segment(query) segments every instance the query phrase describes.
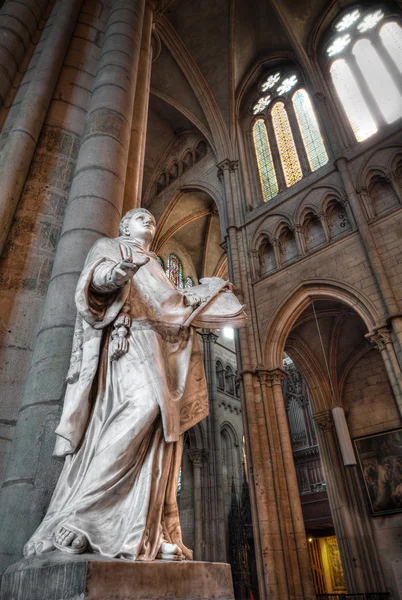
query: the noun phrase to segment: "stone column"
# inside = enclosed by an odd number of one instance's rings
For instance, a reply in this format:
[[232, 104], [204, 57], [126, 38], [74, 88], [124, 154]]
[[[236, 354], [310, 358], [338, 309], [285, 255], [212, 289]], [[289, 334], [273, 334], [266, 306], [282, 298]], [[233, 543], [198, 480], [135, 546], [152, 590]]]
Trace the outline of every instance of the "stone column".
[[18, 2], [15, 0], [6, 0], [3, 5], [0, 11], [0, 107], [4, 105], [10, 88], [26, 54], [37, 30], [41, 18], [45, 10], [49, 3], [49, 0], [24, 0], [24, 2]]
[[227, 230], [228, 259], [230, 278], [235, 285], [237, 294], [248, 306], [250, 317], [249, 325], [238, 332], [235, 337], [237, 360], [241, 381], [241, 399], [250, 487], [250, 500], [253, 516], [253, 528], [260, 597], [282, 599], [280, 576], [285, 571], [277, 568], [277, 562], [281, 560], [281, 553], [276, 551], [275, 545], [281, 536], [278, 532], [272, 533], [272, 529], [279, 528], [279, 522], [274, 513], [276, 505], [272, 503], [272, 493], [274, 487], [271, 483], [272, 463], [266, 432], [263, 426], [264, 416], [261, 387], [254, 367], [259, 361], [258, 333], [251, 289], [251, 279], [248, 269], [247, 242], [245, 234], [236, 227], [236, 222], [240, 222], [239, 212], [246, 206], [242, 199], [236, 161], [225, 160], [219, 164], [218, 176], [222, 182], [226, 201], [227, 214], [220, 216]]
[[[260, 376], [267, 389], [267, 400], [269, 404], [266, 408], [267, 417], [270, 421], [271, 435], [271, 443], [273, 447], [273, 455], [276, 463], [275, 468], [278, 473], [279, 517], [282, 522], [282, 551], [284, 555], [285, 569], [288, 574], [288, 598], [315, 599], [315, 592], [311, 572], [311, 568], [303, 517], [291, 442], [282, 389], [282, 383], [287, 374], [280, 368], [273, 370], [260, 370]], [[272, 403], [274, 407], [274, 415], [271, 409]]]
[[296, 225], [295, 225], [293, 229], [297, 246], [298, 250], [299, 257], [303, 256], [306, 252], [306, 242], [304, 232], [302, 225], [298, 224]]
[[402, 389], [401, 372], [392, 341], [392, 337], [391, 332], [388, 327], [381, 327], [366, 335], [367, 339], [380, 351], [390, 382], [401, 416], [402, 414]]
[[[60, 0], [54, 7], [50, 19], [52, 23], [49, 34], [46, 30], [43, 34], [46, 40], [37, 65], [35, 69], [35, 75], [25, 94], [13, 126], [9, 134], [1, 155], [0, 166], [0, 179], [3, 183], [0, 187], [0, 255], [3, 250], [37, 144], [47, 113], [70, 40], [83, 0]], [[14, 4], [9, 0], [8, 5]]]
[[331, 411], [325, 411], [314, 415], [314, 420], [317, 426], [317, 433], [321, 459], [327, 484], [328, 497], [343, 568], [348, 593], [382, 592], [386, 589], [381, 570], [376, 545], [366, 507], [360, 491], [360, 484], [354, 467], [344, 467], [342, 460], [332, 417]]
[[132, 123], [130, 147], [129, 152], [124, 198], [124, 212], [141, 205], [141, 197], [145, 151], [150, 89], [151, 69], [153, 57], [152, 38], [152, 31], [154, 12], [156, 2], [148, 0], [145, 7], [144, 19], [139, 60], [137, 82]]
[[324, 212], [319, 212], [318, 215], [321, 225], [323, 229], [326, 241], [327, 242], [331, 241], [330, 240], [330, 235], [327, 217], [327, 214]]
[[346, 159], [342, 157], [336, 161], [336, 165], [339, 171], [355, 219], [379, 290], [384, 304], [384, 319], [390, 319], [392, 326], [400, 351], [402, 351], [402, 321], [399, 306], [389, 280], [382, 261], [377, 249], [371, 230], [365, 217], [365, 215], [348, 169], [348, 164]]
[[188, 450], [188, 453], [193, 465], [193, 482], [194, 504], [194, 560], [203, 560], [204, 556], [203, 550], [204, 546], [203, 531], [202, 499], [201, 471], [204, 458], [204, 450], [196, 448]]
[[249, 249], [248, 251], [248, 255], [250, 259], [252, 275], [253, 280], [255, 280], [261, 277], [261, 267], [258, 250], [256, 249]]
[[89, 249], [98, 237], [116, 235], [123, 205], [124, 187], [131, 130], [131, 125], [145, 0], [113, 0], [89, 107], [60, 240], [44, 307], [43, 316], [35, 346], [24, 398], [18, 419], [5, 480], [0, 497], [0, 521], [3, 525], [0, 531], [0, 549], [3, 567], [21, 557], [22, 547], [42, 518], [59, 471], [51, 457], [54, 440], [54, 430], [57, 425], [65, 389], [64, 379], [68, 369], [75, 315], [74, 294], [77, 280]]
[[207, 419], [208, 442], [210, 451], [209, 453], [214, 481], [215, 492], [212, 496], [214, 507], [213, 513], [215, 516], [215, 529], [212, 533], [216, 543], [215, 553], [213, 557], [215, 561], [227, 561], [226, 536], [224, 510], [224, 502], [222, 476], [221, 453], [221, 446], [219, 422], [218, 416], [216, 410], [215, 395], [216, 385], [215, 362], [213, 346], [219, 337], [211, 331], [205, 330], [201, 333], [203, 341], [203, 346], [204, 364], [208, 390], [209, 406], [209, 415]]

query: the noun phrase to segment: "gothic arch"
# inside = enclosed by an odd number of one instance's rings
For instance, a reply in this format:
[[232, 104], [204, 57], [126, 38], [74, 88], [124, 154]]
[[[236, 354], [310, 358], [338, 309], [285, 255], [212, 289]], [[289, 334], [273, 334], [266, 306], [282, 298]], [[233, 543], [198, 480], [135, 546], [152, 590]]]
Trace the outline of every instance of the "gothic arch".
[[364, 295], [345, 283], [341, 283], [335, 280], [311, 280], [297, 285], [285, 298], [274, 314], [263, 335], [265, 341], [264, 358], [264, 363], [268, 369], [281, 368], [284, 349], [288, 337], [294, 325], [298, 318], [313, 299], [326, 299], [338, 301], [354, 309], [361, 318], [370, 332], [380, 321], [378, 313], [373, 303]]
[[368, 186], [373, 173], [377, 170], [383, 173], [383, 176], [387, 176], [392, 168], [396, 155], [401, 158], [402, 149], [400, 145], [388, 145], [377, 148], [370, 153], [358, 172], [356, 180], [357, 186], [357, 190]]

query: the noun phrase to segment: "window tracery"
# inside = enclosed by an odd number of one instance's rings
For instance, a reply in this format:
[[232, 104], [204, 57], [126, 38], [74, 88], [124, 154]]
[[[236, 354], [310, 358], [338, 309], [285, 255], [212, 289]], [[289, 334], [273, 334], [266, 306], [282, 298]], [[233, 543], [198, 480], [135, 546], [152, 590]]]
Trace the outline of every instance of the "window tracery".
[[328, 163], [328, 156], [315, 112], [308, 93], [304, 88], [300, 76], [295, 70], [285, 66], [283, 69], [276, 69], [266, 74], [259, 85], [260, 94], [254, 99], [250, 110], [252, 114], [257, 117], [253, 124], [252, 133], [263, 199], [267, 202], [279, 193], [282, 189], [290, 187], [307, 175]]
[[333, 33], [327, 41], [324, 51], [326, 55], [332, 59], [329, 70], [333, 85], [357, 141], [364, 141], [378, 131], [382, 125], [392, 123], [402, 117], [402, 28], [396, 20], [387, 20], [385, 12], [382, 8], [372, 8], [365, 10], [354, 6], [338, 18], [333, 25]]

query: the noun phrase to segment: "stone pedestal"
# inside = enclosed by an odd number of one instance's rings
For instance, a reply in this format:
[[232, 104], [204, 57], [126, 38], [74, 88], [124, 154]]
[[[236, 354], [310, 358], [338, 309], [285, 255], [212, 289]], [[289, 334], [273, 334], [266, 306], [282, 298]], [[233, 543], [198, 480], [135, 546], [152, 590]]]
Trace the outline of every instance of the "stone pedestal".
[[208, 600], [234, 600], [230, 565], [221, 563], [193, 562], [189, 561], [177, 562], [164, 561], [146, 562], [136, 562], [103, 558], [92, 555], [67, 556], [55, 551], [44, 558], [35, 558], [21, 561], [9, 567], [3, 576], [0, 599], [5, 600]]

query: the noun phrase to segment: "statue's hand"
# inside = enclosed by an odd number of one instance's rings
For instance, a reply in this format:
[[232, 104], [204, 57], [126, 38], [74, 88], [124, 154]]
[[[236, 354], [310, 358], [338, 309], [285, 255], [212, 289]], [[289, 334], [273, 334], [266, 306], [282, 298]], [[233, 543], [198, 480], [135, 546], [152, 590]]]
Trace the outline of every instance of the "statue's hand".
[[124, 285], [140, 268], [149, 262], [150, 258], [146, 256], [137, 256], [135, 262], [133, 262], [126, 260], [121, 261], [114, 266], [110, 274], [110, 279], [115, 285], [120, 286]]

